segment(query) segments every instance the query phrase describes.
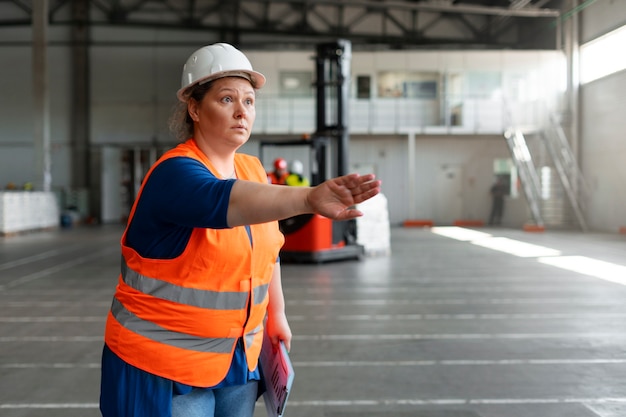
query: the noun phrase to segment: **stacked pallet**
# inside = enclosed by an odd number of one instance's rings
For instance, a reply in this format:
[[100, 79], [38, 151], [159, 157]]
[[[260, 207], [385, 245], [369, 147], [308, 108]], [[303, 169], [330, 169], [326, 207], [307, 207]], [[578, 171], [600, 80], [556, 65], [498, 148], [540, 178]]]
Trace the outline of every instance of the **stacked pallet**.
[[51, 228], [59, 226], [60, 213], [56, 196], [53, 192], [33, 191], [7, 191], [5, 192], [0, 192], [0, 235], [4, 236], [26, 231]]
[[390, 254], [390, 227], [388, 207], [386, 198], [382, 193], [358, 205], [358, 209], [365, 214], [361, 217], [357, 218], [357, 243], [363, 246], [365, 251], [365, 256], [385, 256]]

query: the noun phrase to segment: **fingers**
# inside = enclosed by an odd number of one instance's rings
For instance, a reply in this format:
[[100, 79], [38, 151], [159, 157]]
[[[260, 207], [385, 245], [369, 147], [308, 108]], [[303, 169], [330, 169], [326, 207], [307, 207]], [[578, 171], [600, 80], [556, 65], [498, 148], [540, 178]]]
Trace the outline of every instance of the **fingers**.
[[350, 192], [356, 205], [371, 198], [380, 192], [381, 181], [375, 179], [375, 175], [370, 174], [359, 176], [356, 174], [352, 174], [347, 176], [345, 185]]
[[350, 189], [355, 188], [365, 183], [373, 181], [376, 177], [372, 174], [359, 175], [359, 174], [354, 173], [335, 178], [345, 186]]
[[278, 336], [276, 335], [272, 335], [268, 337], [272, 345], [275, 349], [278, 348], [279, 342], [280, 340]]
[[339, 221], [348, 220], [363, 216], [362, 212], [356, 209], [347, 209], [337, 214], [334, 219]]
[[362, 175], [356, 174], [351, 174], [334, 178], [325, 182], [319, 186], [313, 188], [307, 196], [307, 204], [314, 212], [335, 220], [349, 220], [363, 215], [362, 212], [354, 208], [355, 205], [363, 202], [371, 198], [379, 193], [381, 182], [375, 179], [373, 174]]
[[350, 200], [347, 207], [335, 216], [335, 220], [350, 220], [364, 215], [361, 211], [353, 207], [355, 205], [363, 202], [377, 195], [380, 191], [381, 181], [375, 180], [375, 176], [373, 174], [369, 174], [360, 176], [357, 174], [352, 174], [339, 178], [344, 181], [343, 185], [349, 193], [348, 199]]

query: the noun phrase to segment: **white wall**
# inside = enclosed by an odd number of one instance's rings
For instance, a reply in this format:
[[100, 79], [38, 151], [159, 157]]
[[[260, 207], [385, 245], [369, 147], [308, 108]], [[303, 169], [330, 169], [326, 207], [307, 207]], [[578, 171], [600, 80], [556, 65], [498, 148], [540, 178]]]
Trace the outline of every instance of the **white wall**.
[[[626, 225], [626, 149], [626, 118], [623, 113], [626, 106], [626, 71], [623, 71], [584, 85], [580, 90], [580, 120], [581, 164], [583, 172], [589, 183], [591, 190], [588, 219], [590, 227], [595, 230], [615, 232]], [[609, 1], [596, 2], [582, 11], [581, 21], [581, 44], [592, 40], [626, 24], [626, 0], [613, 0]]]
[[626, 70], [585, 85], [581, 90], [582, 105], [582, 158], [581, 162], [582, 168], [591, 188], [589, 225], [593, 229], [615, 232], [622, 226], [626, 226], [626, 118], [623, 113], [626, 106]]
[[[360, 164], [374, 167], [375, 173], [383, 182], [382, 189], [387, 198], [391, 224], [401, 224], [404, 220], [417, 219], [429, 219], [440, 225], [451, 224], [456, 220], [482, 220], [487, 223], [491, 202], [489, 190], [494, 180], [493, 171], [493, 159], [506, 158], [510, 156], [504, 138], [496, 136], [487, 137], [439, 136], [420, 136], [416, 138], [415, 163], [415, 213], [409, 213], [409, 194], [407, 177], [409, 172], [408, 140], [406, 136], [398, 136], [375, 138], [359, 135], [351, 139], [350, 154], [351, 164]], [[513, 227], [520, 227], [529, 219], [525, 201], [521, 198], [507, 200], [503, 224]], [[452, 168], [459, 176], [460, 196], [454, 198], [454, 202], [445, 202], [440, 200], [439, 195], [449, 195], [449, 191], [441, 188], [447, 186], [456, 187], [457, 185], [440, 181]], [[458, 204], [454, 210], [447, 206], [451, 204]]]
[[[33, 171], [35, 162], [34, 143], [34, 100], [32, 62], [32, 51], [30, 46], [1, 46], [0, 52], [0, 188], [4, 188], [9, 181], [19, 186], [27, 182], [35, 182], [37, 177]], [[69, 152], [69, 134], [71, 126], [71, 95], [70, 62], [69, 49], [51, 46], [48, 50], [48, 80], [50, 113], [51, 171], [55, 184], [67, 184], [70, 179]]]
[[154, 138], [166, 141], [170, 138], [167, 124], [171, 109], [176, 101], [175, 94], [180, 85], [180, 76], [183, 64], [195, 48], [153, 47], [146, 48], [111, 46], [95, 46], [90, 49], [91, 71], [91, 134], [92, 142], [97, 144], [148, 143]]
[[[410, 212], [408, 181], [409, 168], [408, 139], [406, 135], [373, 136], [369, 135], [351, 135], [349, 147], [349, 172], [372, 172], [383, 181], [382, 190], [388, 200], [389, 222], [394, 225], [402, 224], [406, 220], [423, 219], [432, 220], [439, 225], [450, 225], [456, 220], [481, 220], [487, 223], [491, 204], [489, 189], [494, 182], [493, 167], [494, 159], [505, 159], [510, 157], [504, 138], [499, 136], [453, 136], [441, 135], [417, 136], [415, 154], [415, 213]], [[299, 159], [304, 162], [305, 172], [309, 172], [308, 147], [298, 146], [290, 147], [265, 147], [263, 151], [263, 162], [267, 170], [271, 170], [272, 161], [279, 156], [288, 160]], [[517, 198], [506, 197], [503, 225], [513, 227], [522, 227], [530, 218], [525, 199], [521, 196]], [[453, 211], [449, 206], [451, 202], [441, 201], [440, 195], [449, 195], [449, 191], [439, 188], [446, 184], [440, 182], [442, 173], [451, 166], [459, 172], [460, 192], [454, 203], [459, 204]], [[246, 153], [259, 156], [259, 139], [254, 138], [241, 149]]]

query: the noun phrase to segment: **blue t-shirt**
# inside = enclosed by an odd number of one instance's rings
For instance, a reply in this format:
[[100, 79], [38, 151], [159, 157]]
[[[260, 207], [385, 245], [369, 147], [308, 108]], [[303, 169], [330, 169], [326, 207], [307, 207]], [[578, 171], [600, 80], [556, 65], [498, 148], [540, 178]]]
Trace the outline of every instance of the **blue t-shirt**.
[[222, 180], [214, 176], [205, 166], [195, 159], [184, 157], [175, 157], [164, 161], [157, 166], [148, 178], [139, 199], [136, 210], [126, 235], [126, 244], [136, 250], [141, 256], [156, 259], [170, 259], [179, 256], [184, 250], [194, 227], [220, 229], [227, 228], [227, 212], [231, 189], [235, 181], [234, 179]]
[[[202, 164], [194, 159], [186, 157], [174, 157], [161, 162], [149, 176], [139, 198], [136, 209], [126, 234], [126, 244], [144, 257], [156, 259], [171, 259], [180, 255], [184, 250], [195, 227], [220, 229], [228, 228], [227, 219], [228, 202], [235, 179], [224, 180], [217, 178]], [[104, 417], [115, 417], [123, 407], [132, 407], [132, 415], [139, 417], [151, 415], [151, 404], [162, 411], [164, 407], [171, 407], [172, 394], [187, 394], [193, 387], [153, 375], [125, 363], [105, 346], [102, 361], [101, 409]], [[245, 384], [248, 380], [260, 380], [259, 368], [249, 372], [245, 352], [241, 338], [237, 344], [228, 375], [213, 389]], [[147, 398], [136, 398], [144, 393]]]

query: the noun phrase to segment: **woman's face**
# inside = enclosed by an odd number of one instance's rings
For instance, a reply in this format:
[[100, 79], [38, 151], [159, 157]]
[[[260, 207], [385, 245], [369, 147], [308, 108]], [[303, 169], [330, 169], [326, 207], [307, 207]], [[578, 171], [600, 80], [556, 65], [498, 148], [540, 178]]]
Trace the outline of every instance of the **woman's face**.
[[248, 80], [238, 77], [226, 77], [215, 80], [201, 101], [190, 100], [188, 105], [189, 113], [194, 122], [194, 136], [197, 141], [205, 141], [215, 146], [237, 149], [249, 139], [256, 115], [255, 108], [255, 91]]

